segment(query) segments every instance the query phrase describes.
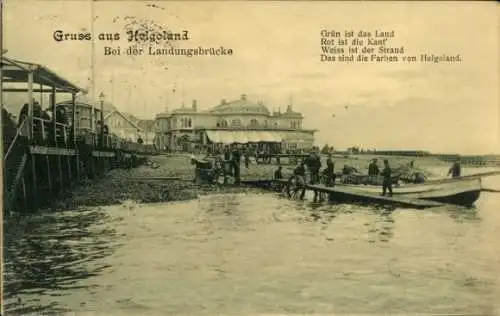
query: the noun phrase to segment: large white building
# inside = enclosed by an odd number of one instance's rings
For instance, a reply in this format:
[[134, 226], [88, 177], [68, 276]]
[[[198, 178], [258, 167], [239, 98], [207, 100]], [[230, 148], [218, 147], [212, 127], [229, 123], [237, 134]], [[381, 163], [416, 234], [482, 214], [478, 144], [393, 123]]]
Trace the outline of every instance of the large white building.
[[157, 114], [155, 119], [156, 137], [155, 142], [158, 147], [173, 150], [180, 150], [195, 146], [204, 146], [212, 144], [280, 143], [283, 149], [307, 149], [312, 147], [314, 143], [314, 134], [315, 130], [305, 129], [301, 126], [303, 118], [302, 113], [294, 112], [290, 104], [284, 113], [277, 112], [271, 113], [262, 102], [255, 103], [248, 100], [244, 94], [237, 100], [231, 101], [221, 100], [220, 104], [207, 110], [198, 110], [197, 101], [193, 100], [191, 107], [182, 107], [169, 112]]

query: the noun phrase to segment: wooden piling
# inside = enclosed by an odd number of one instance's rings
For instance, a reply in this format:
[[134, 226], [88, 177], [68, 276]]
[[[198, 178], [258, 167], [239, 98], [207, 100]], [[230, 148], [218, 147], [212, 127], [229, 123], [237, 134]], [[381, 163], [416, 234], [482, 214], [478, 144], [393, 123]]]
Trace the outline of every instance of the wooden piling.
[[23, 199], [24, 213], [26, 215], [28, 211], [27, 196], [26, 184], [24, 174], [21, 180], [21, 183], [23, 195]]
[[52, 193], [53, 188], [52, 183], [51, 171], [50, 164], [50, 159], [48, 155], [45, 155], [45, 157], [47, 168], [47, 180], [50, 194], [51, 193]]
[[62, 168], [61, 157], [59, 154], [57, 157], [58, 170], [58, 174], [59, 182], [58, 180], [59, 185], [58, 188], [58, 192], [59, 196], [62, 196], [64, 191], [64, 185]]
[[68, 154], [66, 157], [67, 170], [68, 178], [68, 184], [69, 188], [72, 188], [73, 181], [72, 180], [72, 171], [70, 157]]
[[79, 183], [80, 181], [80, 171], [81, 173], [80, 167], [80, 163], [79, 154], [77, 153], [75, 157], [76, 167], [76, 183]]
[[32, 202], [36, 204], [38, 204], [39, 199], [38, 198], [38, 189], [37, 176], [36, 161], [36, 157], [35, 155], [31, 155], [31, 170], [32, 182], [33, 186], [31, 191], [32, 197]]

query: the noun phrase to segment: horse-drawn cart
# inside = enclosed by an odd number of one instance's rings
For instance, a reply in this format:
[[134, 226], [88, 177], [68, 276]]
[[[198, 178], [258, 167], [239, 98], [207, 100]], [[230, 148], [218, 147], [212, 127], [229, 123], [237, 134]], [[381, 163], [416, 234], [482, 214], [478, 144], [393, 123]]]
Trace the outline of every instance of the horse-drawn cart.
[[195, 176], [194, 181], [198, 184], [225, 184], [229, 183], [232, 176], [230, 165], [230, 161], [224, 161], [217, 157], [210, 157], [208, 156], [201, 159], [191, 156], [191, 164], [195, 164]]

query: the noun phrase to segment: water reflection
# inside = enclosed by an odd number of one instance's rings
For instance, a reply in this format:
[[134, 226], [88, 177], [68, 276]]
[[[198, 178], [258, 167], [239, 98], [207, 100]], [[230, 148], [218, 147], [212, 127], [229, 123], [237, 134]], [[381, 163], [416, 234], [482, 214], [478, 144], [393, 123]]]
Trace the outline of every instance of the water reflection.
[[199, 315], [236, 314], [302, 313], [347, 314], [429, 312], [442, 314], [464, 312], [475, 313], [490, 309], [499, 284], [493, 277], [500, 263], [493, 241], [498, 239], [500, 219], [493, 202], [487, 198], [475, 210], [453, 207], [424, 210], [402, 209], [380, 205], [314, 203], [286, 199], [272, 193], [253, 194], [224, 194], [205, 196], [193, 201], [155, 204], [133, 204], [81, 212], [68, 212], [34, 216], [25, 223], [8, 223], [6, 235], [6, 296], [9, 314], [40, 314], [87, 311], [95, 311], [102, 314], [134, 314], [176, 315], [189, 313]]
[[[109, 218], [103, 211], [96, 211], [64, 212], [34, 215], [26, 221], [21, 219], [13, 219], [5, 224], [4, 253], [4, 292], [5, 312], [9, 315], [24, 315], [28, 313], [60, 313], [66, 311], [55, 302], [41, 306], [35, 299], [23, 300], [23, 296], [49, 295], [54, 297], [66, 295], [70, 290], [93, 287], [87, 281], [84, 286], [78, 281], [102, 274], [108, 266], [101, 259], [112, 254], [119, 245], [115, 241], [116, 229], [109, 227]], [[98, 227], [103, 223], [107, 223], [108, 227]]]
[[396, 209], [396, 207], [384, 205], [374, 205], [370, 206], [364, 203], [348, 204], [340, 204], [332, 203], [328, 204], [313, 202], [308, 204], [310, 217], [319, 224], [323, 225], [323, 229], [326, 229], [337, 216], [358, 213], [363, 213], [364, 217], [370, 218], [372, 220], [363, 224], [366, 227], [368, 236], [368, 242], [373, 243], [378, 241], [381, 242], [389, 242], [393, 235], [393, 231], [395, 224], [393, 213]]
[[469, 207], [451, 206], [446, 206], [442, 208], [446, 214], [447, 214], [453, 219], [458, 222], [474, 221], [478, 221], [482, 218], [479, 216], [477, 207], [474, 205]]

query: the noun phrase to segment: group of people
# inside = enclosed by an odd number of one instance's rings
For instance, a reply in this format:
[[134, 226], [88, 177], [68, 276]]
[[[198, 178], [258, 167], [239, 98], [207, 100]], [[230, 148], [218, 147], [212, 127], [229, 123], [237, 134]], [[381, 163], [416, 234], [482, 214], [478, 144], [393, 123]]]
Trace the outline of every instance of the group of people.
[[393, 194], [393, 186], [392, 188], [393, 181], [392, 174], [392, 170], [387, 159], [384, 159], [383, 164], [384, 162], [384, 167], [381, 172], [379, 168], [377, 162], [378, 161], [375, 157], [369, 165], [368, 170], [368, 175], [369, 179], [373, 181], [373, 180], [381, 175], [383, 177], [382, 186], [382, 196], [385, 196], [387, 192], [390, 198]]
[[[48, 121], [52, 120], [54, 116], [53, 113], [53, 109], [50, 107], [44, 110], [39, 102], [33, 99], [33, 117], [42, 119]], [[65, 107], [60, 105], [61, 106], [56, 106], [56, 113], [55, 117], [57, 123], [65, 124], [69, 124], [69, 119]], [[29, 111], [29, 104], [25, 103], [21, 109], [19, 116], [18, 125], [20, 125], [28, 115]]]
[[[336, 181], [335, 166], [331, 153], [329, 154], [326, 162], [326, 166], [321, 173], [322, 164], [320, 156], [317, 152], [313, 152], [297, 165], [293, 172], [293, 176], [298, 182], [300, 186], [304, 187], [306, 183], [306, 167], [310, 177], [310, 184], [319, 184], [321, 175], [323, 176], [324, 184], [328, 187], [334, 186]], [[379, 177], [380, 175], [383, 177], [382, 190], [382, 195], [392, 196], [393, 192], [393, 173], [391, 168], [387, 159], [384, 160], [384, 166], [381, 172], [377, 164], [377, 159], [373, 159], [368, 168], [368, 173], [369, 177]], [[357, 171], [355, 168], [345, 165], [342, 171], [342, 175], [347, 175]], [[274, 179], [282, 179], [282, 168], [280, 165], [275, 172]], [[305, 188], [300, 196], [303, 197], [305, 193]]]
[[[336, 175], [334, 171], [334, 162], [331, 154], [329, 154], [326, 163], [326, 167], [321, 171], [322, 166], [321, 159], [320, 155], [315, 151], [313, 151], [302, 161], [297, 165], [293, 172], [292, 176], [297, 180], [300, 187], [302, 187], [301, 198], [304, 198], [305, 193], [306, 175], [306, 168], [310, 175], [310, 184], [314, 185], [320, 183], [320, 179], [322, 176], [325, 180], [325, 185], [330, 187], [335, 185]], [[282, 168], [280, 165], [275, 172], [274, 179], [283, 179]]]
[[[224, 148], [222, 154], [220, 151], [216, 152], [215, 157], [216, 157], [214, 169], [217, 174], [223, 173], [230, 176], [234, 177], [235, 183], [236, 184], [240, 183], [241, 178], [240, 175], [240, 167], [242, 155], [242, 150], [235, 146]], [[245, 157], [245, 163], [248, 168], [248, 162]], [[207, 157], [211, 157], [210, 153], [207, 153]]]
[[[51, 107], [43, 109], [41, 105], [37, 100], [33, 100], [33, 118], [38, 119], [33, 122], [33, 129], [34, 137], [37, 142], [41, 142], [47, 139], [52, 140], [54, 139], [53, 128], [43, 128], [42, 125], [44, 122], [52, 122], [55, 117], [55, 122], [61, 124], [68, 125], [69, 121], [66, 109], [64, 106], [57, 106], [55, 110], [55, 116]], [[29, 114], [29, 104], [25, 103], [21, 109], [18, 118], [18, 128], [22, 124]], [[59, 129], [60, 125], [55, 128]]]
[[[323, 168], [320, 155], [317, 151], [313, 151], [295, 167], [293, 171], [293, 176], [301, 186], [305, 187], [306, 181], [306, 173], [309, 173], [309, 183], [313, 185], [322, 182], [328, 187], [334, 186], [336, 181], [335, 165], [332, 154], [328, 154], [325, 168]], [[240, 148], [237, 146], [232, 146], [223, 148], [223, 153], [219, 156], [219, 162], [222, 168], [222, 159], [226, 162], [225, 169], [226, 174], [232, 175], [235, 179], [235, 183], [240, 183], [240, 164], [243, 157], [245, 166], [249, 168], [250, 157], [256, 154], [252, 147]], [[389, 163], [388, 159], [383, 159], [383, 167], [379, 169], [378, 159], [374, 158], [368, 166], [368, 178], [371, 183], [378, 183], [382, 177], [382, 189], [381, 196], [393, 196], [393, 185], [394, 181], [397, 177], [397, 171], [394, 172]], [[453, 177], [461, 177], [461, 171], [460, 162], [455, 162], [448, 172]], [[353, 167], [344, 164], [342, 171], [342, 175], [346, 176], [359, 172]], [[282, 166], [278, 164], [278, 168], [274, 171], [274, 179], [283, 179], [283, 171]], [[425, 181], [425, 176], [417, 171], [415, 175], [414, 183], [420, 183]], [[410, 166], [413, 168], [415, 162], [411, 161]]]

